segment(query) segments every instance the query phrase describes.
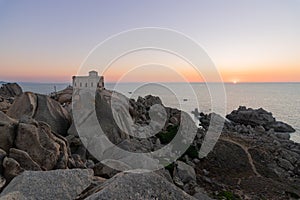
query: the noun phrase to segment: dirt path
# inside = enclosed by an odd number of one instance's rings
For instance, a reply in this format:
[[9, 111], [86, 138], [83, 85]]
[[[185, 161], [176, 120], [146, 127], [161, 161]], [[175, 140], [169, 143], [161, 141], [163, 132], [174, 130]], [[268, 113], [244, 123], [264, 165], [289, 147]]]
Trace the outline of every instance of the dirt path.
[[259, 174], [254, 164], [254, 162], [251, 155], [248, 150], [248, 146], [247, 148], [246, 146], [231, 139], [227, 138], [220, 138], [219, 140], [230, 142], [237, 145], [243, 149], [246, 154], [248, 158], [249, 163], [251, 166], [253, 173], [258, 177], [262, 177], [260, 173]]

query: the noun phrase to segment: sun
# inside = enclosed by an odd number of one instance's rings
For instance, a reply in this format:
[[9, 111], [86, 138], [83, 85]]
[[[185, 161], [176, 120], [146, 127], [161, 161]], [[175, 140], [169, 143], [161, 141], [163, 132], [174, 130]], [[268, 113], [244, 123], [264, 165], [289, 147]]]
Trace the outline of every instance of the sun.
[[233, 84], [237, 84], [238, 82], [238, 80], [233, 80], [232, 82]]

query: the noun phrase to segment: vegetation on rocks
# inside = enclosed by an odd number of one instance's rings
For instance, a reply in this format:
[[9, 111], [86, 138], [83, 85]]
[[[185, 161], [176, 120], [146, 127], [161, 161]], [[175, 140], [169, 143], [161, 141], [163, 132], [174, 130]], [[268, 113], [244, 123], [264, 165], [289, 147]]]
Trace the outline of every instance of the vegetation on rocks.
[[160, 140], [162, 144], [167, 144], [171, 142], [178, 132], [178, 128], [180, 127], [176, 126], [169, 126], [166, 131], [161, 131], [161, 132], [157, 134], [157, 136]]

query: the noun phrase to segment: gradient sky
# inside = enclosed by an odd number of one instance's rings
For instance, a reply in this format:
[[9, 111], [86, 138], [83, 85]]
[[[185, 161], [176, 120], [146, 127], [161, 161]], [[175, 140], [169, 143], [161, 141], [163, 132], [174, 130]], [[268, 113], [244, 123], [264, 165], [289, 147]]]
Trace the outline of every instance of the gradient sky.
[[[54, 82], [69, 82], [72, 75], [76, 74], [81, 63], [93, 47], [113, 34], [129, 29], [141, 27], [162, 27], [176, 30], [189, 36], [199, 43], [207, 52], [219, 70], [224, 81], [257, 82], [300, 82], [300, 0], [228, 0], [224, 1], [209, 0], [205, 1], [199, 0], [184, 1], [168, 0], [161, 1], [157, 0], [148, 1], [134, 0], [121, 1], [109, 0], [105, 1], [95, 0], [50, 0], [46, 1], [32, 0], [0, 0], [0, 80], [9, 81]], [[118, 72], [112, 72], [111, 76], [108, 75], [108, 81], [118, 80]], [[201, 81], [196, 78], [190, 72], [189, 81]], [[140, 73], [137, 77], [148, 76]]]

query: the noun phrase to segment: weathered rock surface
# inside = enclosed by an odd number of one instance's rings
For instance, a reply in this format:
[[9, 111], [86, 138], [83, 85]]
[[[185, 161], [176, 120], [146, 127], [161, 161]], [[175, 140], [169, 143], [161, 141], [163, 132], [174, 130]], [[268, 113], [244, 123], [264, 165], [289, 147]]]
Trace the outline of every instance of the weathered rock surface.
[[290, 133], [286, 133], [278, 132], [279, 133], [274, 133], [275, 136], [279, 139], [285, 140], [289, 140], [290, 138]]
[[[111, 141], [115, 144], [122, 142], [122, 140], [129, 138], [129, 134], [128, 136], [118, 125], [115, 119], [114, 118], [112, 107], [111, 105], [112, 101], [116, 102], [120, 100], [120, 101], [124, 100], [124, 96], [120, 94], [116, 93], [115, 94], [111, 91], [107, 90], [101, 91], [98, 90], [96, 94], [96, 100], [95, 105], [97, 117], [99, 121], [101, 127], [103, 131], [109, 139]], [[118, 107], [119, 111], [121, 115], [128, 116], [128, 111], [123, 109], [122, 105], [121, 103], [121, 107]], [[125, 116], [124, 120], [124, 124], [128, 123], [127, 119]]]
[[194, 168], [181, 161], [177, 161], [175, 164], [176, 166], [174, 172], [174, 177], [178, 177], [183, 183], [188, 183], [190, 181], [196, 181], [196, 174]]
[[9, 196], [15, 197], [18, 193], [17, 198], [22, 197], [21, 199], [33, 200], [34, 199], [46, 200], [51, 199], [59, 199], [72, 200], [76, 198], [76, 196], [83, 192], [90, 185], [92, 181], [93, 174], [91, 170], [83, 170], [76, 169], [72, 170], [58, 170], [43, 172], [26, 171], [12, 180], [9, 184], [3, 191], [0, 195], [1, 199], [9, 198]]
[[15, 97], [20, 95], [24, 92], [22, 92], [22, 88], [16, 83], [5, 83], [7, 84], [3, 84], [0, 89], [0, 96], [9, 97]]
[[[241, 199], [296, 199], [300, 198], [300, 180], [299, 175], [300, 145], [294, 142], [289, 140], [290, 136], [289, 133], [282, 133], [283, 130], [287, 131], [290, 126], [284, 123], [284, 130], [278, 128], [274, 131], [275, 125], [278, 124], [282, 125], [282, 123], [276, 121], [272, 114], [262, 109], [255, 110], [250, 108], [241, 107], [227, 116], [231, 121], [225, 121], [224, 127], [221, 135], [213, 150], [209, 153], [207, 157], [194, 162], [197, 176], [197, 183], [202, 187], [213, 197], [220, 199], [230, 196]], [[210, 115], [199, 114], [200, 124], [204, 129], [204, 135], [210, 125]], [[196, 145], [201, 145], [201, 139], [197, 139]]]
[[46, 96], [47, 95], [35, 94], [30, 92], [26, 92], [20, 96], [15, 100], [13, 104], [7, 112], [7, 115], [13, 118], [18, 119], [25, 115], [29, 116], [33, 118], [38, 121], [42, 121], [46, 123], [51, 127], [52, 131], [58, 134], [62, 135], [66, 135], [68, 130], [70, 126], [71, 120], [69, 113], [56, 101]]
[[181, 118], [180, 119], [181, 113], [181, 111], [177, 109], [165, 107], [163, 106], [162, 102], [159, 97], [154, 96], [150, 95], [148, 95], [143, 98], [144, 97], [139, 97], [136, 102], [134, 99], [130, 99], [129, 102], [130, 105], [129, 110], [131, 116], [136, 124], [147, 125], [149, 124], [151, 120], [149, 111], [152, 106], [157, 105], [162, 105], [165, 110], [167, 115], [166, 117], [167, 121], [165, 123], [164, 129], [165, 129], [170, 125], [179, 125]]
[[0, 111], [0, 165], [0, 171], [8, 182], [13, 178], [25, 170], [31, 170], [38, 171], [43, 170], [62, 169], [79, 167], [71, 155], [67, 140], [61, 136], [52, 132], [50, 126], [43, 122], [38, 122], [27, 115], [20, 117], [19, 121], [16, 120], [9, 117]]
[[4, 171], [3, 173], [5, 178], [7, 182], [9, 182], [15, 177], [22, 173], [24, 170], [17, 161], [11, 158], [5, 157], [3, 161], [3, 165]]
[[126, 173], [121, 173], [110, 179], [103, 184], [100, 191], [92, 195], [87, 198], [89, 200], [96, 200], [121, 199], [156, 199], [195, 199], [190, 196], [172, 184], [162, 177], [154, 173], [138, 173], [124, 172]]
[[33, 160], [32, 159], [27, 152], [17, 149], [11, 148], [9, 151], [9, 157], [12, 158], [17, 161], [20, 165], [20, 167], [24, 169], [24, 170], [35, 171], [40, 171], [42, 170], [40, 166]]
[[[227, 191], [238, 198], [245, 199], [288, 199], [292, 197], [296, 198], [300, 198], [299, 173], [296, 168], [299, 164], [300, 155], [296, 149], [300, 149], [300, 145], [288, 140], [282, 140], [282, 143], [275, 143], [276, 139], [272, 139], [268, 134], [259, 132], [251, 134], [233, 133], [229, 133], [223, 132], [212, 152], [210, 152], [206, 158], [200, 160], [196, 165], [196, 171], [198, 184], [203, 187], [208, 191], [212, 191], [216, 192]], [[293, 149], [297, 151], [289, 151]]]
[[4, 187], [6, 183], [6, 179], [1, 175], [0, 176], [0, 189], [1, 191], [3, 187]]
[[279, 132], [283, 132], [290, 133], [295, 132], [295, 129], [291, 126], [285, 123], [280, 121], [276, 121], [276, 122], [269, 124], [268, 124], [265, 126], [266, 130], [274, 129], [274, 131]]
[[0, 111], [7, 112], [7, 111], [10, 107], [11, 105], [10, 101], [5, 98], [1, 97], [0, 98]]
[[58, 92], [54, 93], [51, 94], [50, 97], [57, 101], [61, 104], [63, 105], [64, 104], [71, 104], [72, 100], [73, 91], [73, 87], [72, 86], [68, 86], [68, 87]]
[[25, 92], [25, 93], [15, 100], [12, 107], [8, 110], [7, 115], [13, 118], [18, 119], [25, 115], [27, 115], [30, 117], [34, 117], [35, 112], [37, 108], [37, 96], [33, 93], [29, 92]]
[[7, 119], [3, 119], [2, 120], [1, 115], [4, 115], [3, 114], [0, 110], [0, 148], [7, 152], [13, 145], [14, 140], [15, 136], [16, 123], [12, 120]]
[[201, 200], [214, 200], [208, 196], [208, 195], [200, 193], [196, 193], [193, 197], [196, 199]]
[[22, 94], [22, 90], [20, 86], [18, 84], [14, 83], [9, 83], [1, 85], [0, 92], [0, 111], [7, 112], [7, 111], [11, 106], [15, 98], [16, 97]]
[[3, 159], [6, 157], [7, 153], [2, 149], [0, 149], [0, 174], [3, 174]]
[[0, 200], [27, 200], [27, 198], [19, 192], [12, 192], [4, 196], [0, 197]]
[[[100, 162], [94, 165], [93, 169], [95, 176], [98, 176], [106, 178], [111, 178], [120, 172], [120, 171], [117, 170], [109, 167], [110, 166], [105, 165]], [[113, 164], [115, 165], [118, 163], [116, 162]], [[120, 168], [120, 167], [121, 166], [117, 167]]]
[[257, 109], [247, 108], [241, 105], [238, 109], [233, 111], [225, 117], [232, 121], [239, 124], [248, 125], [255, 127], [257, 126], [261, 126], [265, 128], [267, 130], [273, 129], [277, 132], [295, 132], [295, 129], [293, 128], [289, 125], [283, 122], [276, 121], [276, 120], [271, 113], [261, 108]]
[[67, 135], [71, 135], [79, 137], [78, 133], [75, 126], [74, 122], [73, 121], [70, 127], [67, 132], [69, 134]]
[[64, 157], [59, 156], [64, 153], [66, 147], [62, 147], [61, 145], [67, 146], [66, 144], [53, 134], [52, 134], [49, 126], [43, 122], [39, 122], [37, 127], [36, 125], [20, 123], [18, 127], [18, 131], [15, 142], [15, 146], [20, 150], [27, 152], [34, 162], [38, 163], [41, 168], [45, 170], [49, 170], [53, 169], [60, 160], [61, 159], [69, 159]]

